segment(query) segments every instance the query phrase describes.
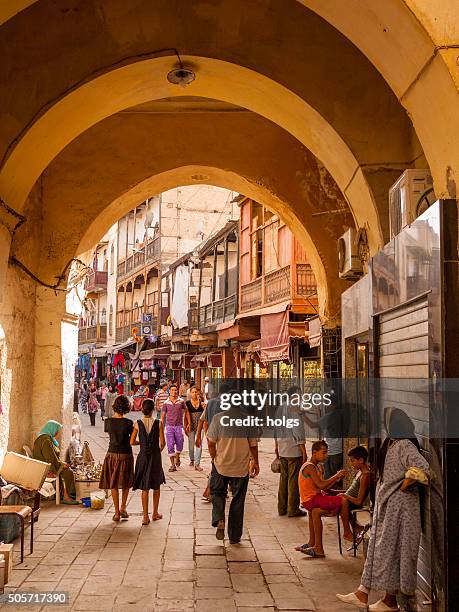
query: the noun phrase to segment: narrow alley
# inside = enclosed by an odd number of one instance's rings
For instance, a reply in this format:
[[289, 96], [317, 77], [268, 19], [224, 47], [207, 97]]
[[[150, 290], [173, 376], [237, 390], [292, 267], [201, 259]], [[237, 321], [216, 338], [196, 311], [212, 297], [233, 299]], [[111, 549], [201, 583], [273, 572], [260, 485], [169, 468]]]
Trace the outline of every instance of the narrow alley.
[[[363, 558], [354, 559], [350, 553], [339, 554], [336, 524], [336, 518], [324, 519], [326, 559], [311, 559], [294, 550], [295, 546], [307, 540], [307, 519], [277, 516], [277, 475], [269, 471], [273, 455], [272, 440], [264, 440], [260, 445], [260, 476], [250, 482], [246, 505], [244, 537], [239, 546], [217, 541], [210, 523], [211, 505], [201, 500], [210, 463], [208, 455], [204, 450], [203, 473], [188, 468], [185, 452], [181, 469], [171, 475], [166, 472], [167, 484], [162, 487], [160, 508], [164, 518], [145, 527], [141, 526], [142, 515], [140, 492], [131, 493], [128, 505], [129, 520], [113, 523], [110, 498], [102, 511], [45, 503], [38, 521], [33, 554], [25, 557], [23, 565], [16, 565], [5, 592], [24, 591], [67, 591], [71, 603], [58, 609], [81, 611], [169, 611], [272, 612], [283, 610], [345, 611], [349, 607], [336, 601], [335, 592], [347, 592], [359, 581]], [[83, 415], [83, 439], [88, 439], [96, 461], [103, 458], [108, 440], [99, 417], [95, 428], [90, 428], [88, 415]], [[21, 611], [56, 610], [55, 606], [22, 606]], [[13, 610], [14, 606], [5, 604], [2, 609]], [[15, 562], [20, 562], [17, 552]]]

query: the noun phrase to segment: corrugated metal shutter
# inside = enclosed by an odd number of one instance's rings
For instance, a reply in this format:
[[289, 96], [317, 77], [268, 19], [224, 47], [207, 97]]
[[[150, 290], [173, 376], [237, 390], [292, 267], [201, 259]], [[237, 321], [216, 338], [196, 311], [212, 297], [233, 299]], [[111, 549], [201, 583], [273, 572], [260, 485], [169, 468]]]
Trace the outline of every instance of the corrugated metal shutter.
[[421, 299], [399, 307], [379, 316], [378, 352], [379, 366], [379, 376], [386, 378], [429, 378], [428, 325], [428, 306], [427, 297]]
[[[392, 406], [399, 407], [407, 412], [415, 424], [422, 446], [428, 450], [429, 444], [429, 394], [427, 385], [424, 391], [421, 385], [404, 382], [399, 379], [429, 379], [429, 326], [428, 297], [424, 297], [379, 315], [377, 323], [377, 341], [378, 373], [380, 378], [395, 379], [382, 384], [380, 406], [382, 415], [385, 407]], [[423, 519], [424, 531], [422, 535], [418, 561], [418, 586], [430, 599], [431, 595], [430, 505], [426, 496]]]

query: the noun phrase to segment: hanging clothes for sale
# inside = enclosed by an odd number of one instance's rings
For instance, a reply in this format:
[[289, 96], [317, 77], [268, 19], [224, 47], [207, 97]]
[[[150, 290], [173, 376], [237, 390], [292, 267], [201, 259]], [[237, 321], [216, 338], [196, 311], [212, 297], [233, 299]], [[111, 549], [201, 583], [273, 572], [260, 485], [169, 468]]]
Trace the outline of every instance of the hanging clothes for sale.
[[118, 353], [114, 356], [113, 365], [115, 368], [118, 364], [119, 365], [124, 368], [125, 366], [125, 361], [124, 354], [122, 353]]

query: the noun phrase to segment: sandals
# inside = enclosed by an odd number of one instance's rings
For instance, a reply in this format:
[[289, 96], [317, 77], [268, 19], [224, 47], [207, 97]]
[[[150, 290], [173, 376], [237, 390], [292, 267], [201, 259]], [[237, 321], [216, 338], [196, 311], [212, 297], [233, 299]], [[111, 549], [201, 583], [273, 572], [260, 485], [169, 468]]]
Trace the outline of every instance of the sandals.
[[367, 610], [368, 608], [368, 604], [363, 602], [353, 593], [354, 592], [344, 595], [340, 594], [336, 594], [336, 597], [341, 601], [347, 604], [350, 604], [355, 606], [359, 608]]
[[178, 470], [177, 469], [175, 466], [170, 466], [168, 471], [170, 472], [174, 472]]
[[157, 515], [153, 515], [153, 521], [161, 520], [163, 517], [163, 515], [159, 513]]
[[142, 525], [145, 526], [149, 525], [150, 524], [150, 520], [149, 518], [145, 519], [145, 517], [142, 522]]
[[124, 519], [128, 519], [129, 517], [129, 515], [126, 510], [120, 510], [120, 517]]
[[118, 514], [118, 517], [117, 515], [113, 515], [112, 520], [116, 522], [119, 522], [121, 518]]
[[180, 456], [177, 456], [176, 459], [176, 466], [179, 467], [181, 465]]
[[312, 548], [308, 548], [306, 549], [302, 549], [301, 552], [302, 552], [306, 555], [312, 558], [325, 558], [325, 555], [319, 554]]
[[195, 465], [195, 470], [201, 472], [203, 471], [203, 468], [199, 465]]
[[295, 547], [294, 551], [304, 552], [304, 550], [311, 548], [308, 543], [305, 543], [305, 544]]

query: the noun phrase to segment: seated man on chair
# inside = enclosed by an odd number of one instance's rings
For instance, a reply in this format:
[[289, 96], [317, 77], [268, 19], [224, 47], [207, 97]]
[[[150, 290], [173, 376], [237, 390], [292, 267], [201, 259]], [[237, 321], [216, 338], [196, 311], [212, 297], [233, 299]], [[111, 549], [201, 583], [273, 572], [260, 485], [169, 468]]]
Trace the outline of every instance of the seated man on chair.
[[[353, 482], [345, 492], [340, 495], [342, 499], [341, 510], [341, 519], [343, 524], [344, 530], [343, 536], [345, 540], [353, 542], [353, 535], [350, 525], [350, 512], [363, 506], [368, 497], [370, 485], [370, 472], [368, 464], [368, 452], [366, 448], [362, 446], [356, 446], [348, 451], [349, 462], [356, 473]], [[356, 540], [360, 534], [356, 532]]]
[[339, 514], [343, 497], [325, 493], [335, 484], [344, 478], [347, 470], [341, 470], [325, 481], [322, 464], [327, 460], [328, 446], [324, 440], [313, 442], [311, 460], [304, 463], [300, 470], [299, 481], [300, 496], [302, 507], [309, 511], [309, 525], [310, 535], [308, 543], [295, 548], [313, 558], [325, 557], [322, 540], [322, 533], [323, 529], [321, 519], [322, 515]]

